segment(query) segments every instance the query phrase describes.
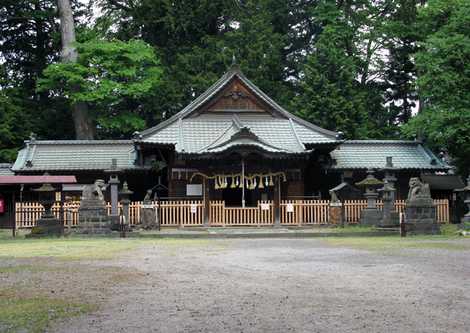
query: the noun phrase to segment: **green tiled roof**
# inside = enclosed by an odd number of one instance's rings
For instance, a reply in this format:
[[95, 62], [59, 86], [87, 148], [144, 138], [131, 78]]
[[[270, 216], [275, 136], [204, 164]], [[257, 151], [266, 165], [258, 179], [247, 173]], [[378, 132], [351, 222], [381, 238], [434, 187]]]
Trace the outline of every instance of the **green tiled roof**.
[[11, 170], [12, 164], [6, 163], [0, 163], [0, 176], [7, 176], [14, 175], [14, 174]]
[[21, 150], [13, 167], [13, 171], [32, 171], [67, 170], [105, 170], [110, 168], [113, 159], [116, 159], [117, 167], [121, 169], [131, 169], [135, 167], [134, 164], [136, 153], [134, 147], [133, 141], [129, 140], [70, 140], [48, 141], [38, 141], [26, 141], [26, 147]]
[[386, 163], [386, 157], [391, 156], [394, 167], [398, 169], [407, 169], [438, 170], [449, 169], [449, 166], [438, 158], [429, 150], [423, 146], [420, 142], [414, 141], [382, 140], [350, 140], [343, 143], [330, 153], [333, 162], [332, 169], [355, 169], [384, 168]]
[[[219, 145], [218, 152], [224, 147], [228, 149], [238, 145], [234, 143], [229, 144], [228, 139], [242, 128], [246, 128], [258, 138], [258, 142], [244, 140], [243, 145], [253, 145], [270, 152], [289, 153], [300, 153], [307, 152], [306, 145], [336, 144], [340, 142], [336, 139], [337, 133], [316, 126], [286, 111], [265, 94], [242, 74], [237, 68], [233, 68], [205, 92], [180, 112], [169, 119], [154, 127], [142, 132], [142, 142], [166, 144], [173, 144], [177, 153], [195, 154], [212, 153], [211, 148]], [[220, 113], [197, 113], [200, 107], [206, 103], [216, 94], [228, 85], [235, 77], [239, 78], [256, 96], [272, 108], [274, 113], [225, 111]], [[227, 141], [225, 146], [220, 146], [219, 143]]]

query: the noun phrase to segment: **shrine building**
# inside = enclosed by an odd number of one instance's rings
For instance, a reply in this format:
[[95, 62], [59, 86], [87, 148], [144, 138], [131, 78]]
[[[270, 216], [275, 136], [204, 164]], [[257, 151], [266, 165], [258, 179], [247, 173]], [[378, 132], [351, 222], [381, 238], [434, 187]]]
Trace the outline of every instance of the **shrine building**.
[[[398, 198], [405, 198], [409, 177], [444, 175], [450, 170], [449, 166], [418, 141], [384, 140], [345, 140], [340, 133], [324, 129], [300, 118], [284, 109], [248, 79], [237, 66], [233, 66], [216, 82], [181, 111], [152, 128], [147, 129], [128, 140], [63, 140], [47, 141], [31, 138], [20, 151], [11, 171], [17, 175], [41, 175], [45, 173], [76, 176], [77, 184], [64, 186], [62, 190], [79, 195], [80, 184], [90, 184], [96, 179], [109, 179], [109, 170], [119, 170], [119, 180], [126, 180], [134, 192], [133, 200], [142, 200], [149, 188], [161, 199], [196, 199], [208, 201], [223, 201], [226, 206], [253, 207], [264, 201], [273, 201], [275, 207], [281, 200], [306, 198], [329, 199], [329, 190], [343, 183], [353, 185], [365, 177], [367, 169], [375, 169], [377, 178], [382, 179], [386, 172], [393, 173]], [[445, 196], [449, 194], [448, 189], [438, 188], [434, 190], [431, 182], [431, 188], [435, 196]]]

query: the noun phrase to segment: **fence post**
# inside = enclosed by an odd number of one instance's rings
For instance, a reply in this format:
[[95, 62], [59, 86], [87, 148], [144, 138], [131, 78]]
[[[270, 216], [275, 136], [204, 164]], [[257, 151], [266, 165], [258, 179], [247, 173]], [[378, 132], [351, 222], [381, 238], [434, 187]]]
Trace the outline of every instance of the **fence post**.
[[279, 175], [275, 177], [274, 188], [273, 208], [274, 212], [274, 225], [275, 227], [279, 227], [281, 226], [280, 221], [280, 200], [281, 192], [280, 190], [281, 184]]
[[339, 201], [336, 202], [330, 202], [329, 207], [329, 223], [337, 225], [339, 225], [344, 228], [343, 208], [343, 204]]
[[208, 182], [210, 181], [206, 178], [204, 178], [203, 185], [203, 224], [205, 227], [209, 227], [211, 223], [210, 218], [209, 209], [210, 211], [210, 203], [209, 199], [210, 189]]

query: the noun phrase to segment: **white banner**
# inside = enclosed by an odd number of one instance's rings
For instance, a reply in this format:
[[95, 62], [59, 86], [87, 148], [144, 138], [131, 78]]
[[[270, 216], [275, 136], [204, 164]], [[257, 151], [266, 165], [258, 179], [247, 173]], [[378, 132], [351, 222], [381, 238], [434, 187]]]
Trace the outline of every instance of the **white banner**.
[[270, 205], [266, 203], [261, 203], [261, 210], [268, 210], [270, 209]]
[[294, 205], [291, 203], [287, 203], [286, 208], [287, 213], [293, 213], [294, 211]]

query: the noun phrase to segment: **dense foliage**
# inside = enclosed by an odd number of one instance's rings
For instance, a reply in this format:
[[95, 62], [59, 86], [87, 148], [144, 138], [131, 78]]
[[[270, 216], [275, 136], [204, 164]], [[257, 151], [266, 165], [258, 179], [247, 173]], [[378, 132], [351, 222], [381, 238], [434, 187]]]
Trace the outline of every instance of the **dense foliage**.
[[434, 147], [445, 147], [454, 158], [460, 169], [466, 171], [470, 169], [470, 2], [463, 0], [431, 0], [429, 6], [422, 11], [420, 16], [426, 36], [422, 48], [416, 55], [416, 65], [418, 69], [418, 83], [421, 100], [423, 104], [423, 111], [409, 122], [405, 127], [405, 132], [411, 135], [418, 133], [429, 140]]
[[67, 96], [71, 102], [86, 102], [93, 112], [90, 114], [99, 129], [98, 135], [105, 136], [115, 136], [128, 135], [137, 130], [142, 130], [145, 126], [145, 122], [142, 117], [142, 111], [139, 107], [139, 99], [149, 95], [156, 90], [159, 82], [161, 70], [153, 48], [138, 39], [125, 42], [117, 40], [111, 41], [99, 39], [94, 39], [76, 44], [79, 56], [77, 63], [62, 63], [52, 64], [45, 69], [42, 77], [38, 82], [38, 91], [47, 91], [56, 96]]
[[5, 0], [0, 8], [0, 48], [2, 67], [0, 82], [0, 161], [14, 160], [15, 152], [30, 131], [37, 132], [40, 138], [73, 138], [73, 127], [69, 104], [79, 101], [87, 104], [99, 138], [126, 138], [135, 130], [154, 125], [182, 108], [223, 74], [235, 56], [244, 73], [285, 108], [325, 128], [343, 131], [347, 138], [402, 138], [423, 137], [435, 150], [446, 148], [463, 170], [470, 167], [469, 95], [469, 2], [465, 0], [284, 0], [185, 0], [93, 1], [95, 14], [81, 1], [72, 1], [76, 21], [79, 61], [75, 64], [59, 63], [60, 42], [56, 6], [53, 0], [15, 1]]

